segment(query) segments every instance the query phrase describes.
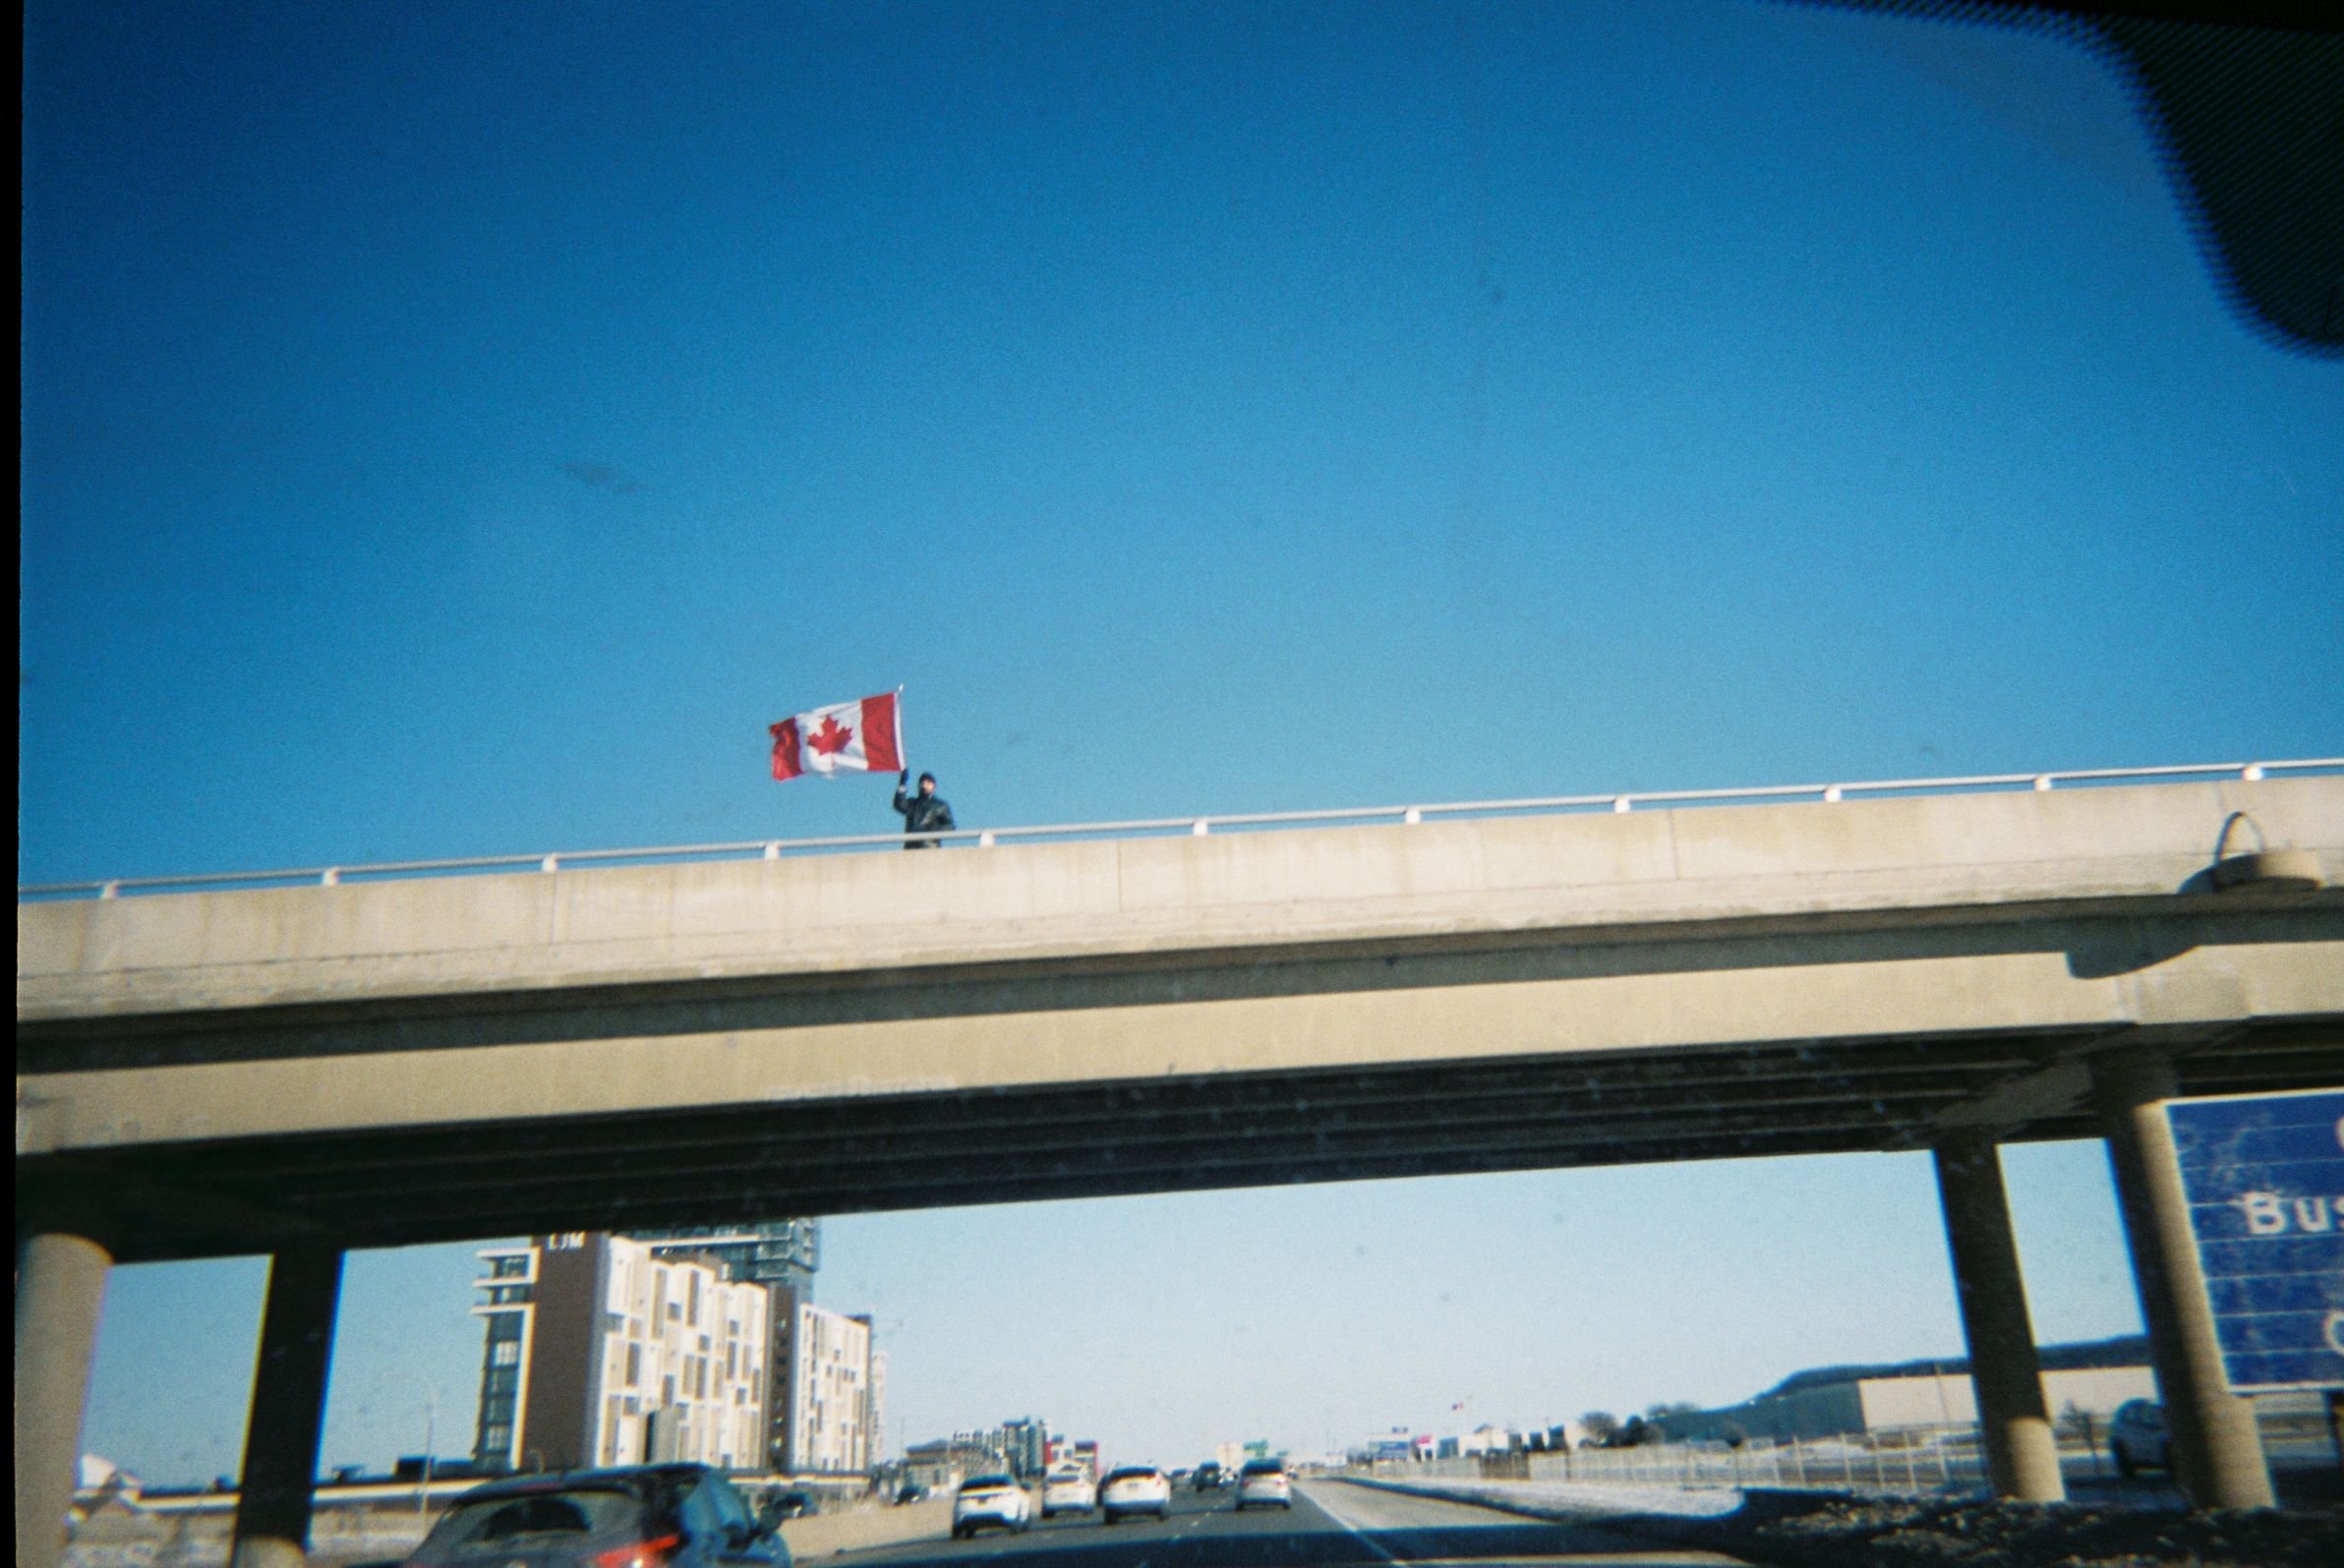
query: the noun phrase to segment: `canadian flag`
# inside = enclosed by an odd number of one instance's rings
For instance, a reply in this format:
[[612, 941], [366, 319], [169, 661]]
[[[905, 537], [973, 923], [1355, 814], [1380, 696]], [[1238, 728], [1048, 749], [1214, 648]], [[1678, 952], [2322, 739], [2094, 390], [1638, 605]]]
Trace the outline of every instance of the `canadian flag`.
[[771, 726], [773, 777], [778, 781], [789, 781], [809, 772], [828, 775], [841, 771], [900, 772], [904, 767], [899, 691], [810, 710]]

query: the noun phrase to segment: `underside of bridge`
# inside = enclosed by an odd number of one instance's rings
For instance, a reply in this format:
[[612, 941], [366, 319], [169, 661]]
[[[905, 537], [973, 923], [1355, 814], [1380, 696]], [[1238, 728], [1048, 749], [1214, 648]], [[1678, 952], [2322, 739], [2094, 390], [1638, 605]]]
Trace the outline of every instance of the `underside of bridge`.
[[[106, 1239], [122, 1262], [260, 1251], [325, 1239], [359, 1249], [567, 1230], [673, 1226], [781, 1213], [833, 1214], [1193, 1190], [1700, 1159], [1921, 1148], [1984, 1117], [2003, 1140], [2096, 1136], [2082, 1094], [2081, 1056], [2121, 1040], [2080, 1029], [2023, 1035], [1781, 1042], [1690, 1049], [841, 1098], [522, 1123], [493, 1123], [72, 1152], [19, 1161], [19, 1227], [69, 1221]], [[2184, 1093], [2198, 1095], [2331, 1086], [2344, 1074], [2344, 1016], [2238, 1026], [2210, 1037], [2172, 1040]]]
[[[264, 1340], [238, 1541], [301, 1550], [343, 1251], [438, 1242], [1290, 1184], [1862, 1151], [1929, 1152], [1935, 1164], [1997, 1490], [2045, 1501], [2062, 1490], [1995, 1150], [2001, 1141], [2105, 1137], [2186, 1489], [2206, 1506], [2267, 1507], [2271, 1496], [2250, 1412], [2226, 1390], [2163, 1105], [2178, 1098], [2344, 1086], [2344, 792], [2333, 779], [2231, 783], [1137, 841], [962, 854], [673, 866], [25, 904], [18, 911], [19, 1522], [37, 1534], [67, 1498], [107, 1266], [264, 1251], [272, 1257]], [[2262, 853], [2223, 858], [2249, 810]]]

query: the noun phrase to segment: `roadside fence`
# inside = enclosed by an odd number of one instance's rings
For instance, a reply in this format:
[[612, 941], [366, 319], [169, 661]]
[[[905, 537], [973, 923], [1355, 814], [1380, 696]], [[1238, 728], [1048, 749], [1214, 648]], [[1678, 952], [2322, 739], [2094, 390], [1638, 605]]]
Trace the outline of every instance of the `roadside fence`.
[[[1982, 1490], [1990, 1484], [1980, 1431], [1974, 1422], [1885, 1428], [1803, 1438], [1748, 1438], [1736, 1447], [1718, 1440], [1567, 1450], [1518, 1450], [1377, 1467], [1378, 1477], [1597, 1483], [1685, 1488], [1826, 1490], [1888, 1494], [1941, 1494]], [[2336, 1465], [2341, 1459], [2318, 1395], [2260, 1397], [2255, 1402], [2266, 1459], [2275, 1469]], [[2106, 1445], [2105, 1418], [2084, 1422], [2071, 1416], [2059, 1421], [2061, 1469], [2071, 1482], [2116, 1479], [2118, 1468]]]

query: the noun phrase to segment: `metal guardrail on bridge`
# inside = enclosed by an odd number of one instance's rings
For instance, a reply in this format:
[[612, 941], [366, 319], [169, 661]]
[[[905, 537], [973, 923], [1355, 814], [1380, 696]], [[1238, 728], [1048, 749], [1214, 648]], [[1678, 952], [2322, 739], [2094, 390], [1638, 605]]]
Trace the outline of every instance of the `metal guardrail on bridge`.
[[[2228, 779], [2256, 782], [2274, 775], [2344, 773], [2344, 756], [2316, 759], [2063, 771], [1713, 789], [1633, 791], [1415, 805], [1210, 815], [963, 830], [914, 837], [939, 843], [963, 842], [989, 849], [1009, 841], [1077, 840], [1185, 834], [1201, 837], [1231, 830], [1375, 824], [1416, 825], [1430, 819], [1601, 812], [1627, 813], [1641, 807], [1799, 801], [1834, 803], [1856, 796], [1972, 793], [2162, 781]], [[545, 872], [622, 863], [668, 863], [896, 847], [908, 837], [897, 833], [507, 855], [442, 858], [291, 869], [117, 878], [18, 886], [19, 899], [116, 898], [126, 893], [264, 887], [535, 869]]]

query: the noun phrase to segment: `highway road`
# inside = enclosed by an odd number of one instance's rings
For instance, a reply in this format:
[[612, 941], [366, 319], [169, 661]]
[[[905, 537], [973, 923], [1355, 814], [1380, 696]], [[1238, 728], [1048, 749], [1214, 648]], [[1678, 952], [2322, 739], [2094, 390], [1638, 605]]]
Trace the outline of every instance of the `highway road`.
[[1465, 1505], [1318, 1481], [1296, 1486], [1292, 1511], [1259, 1508], [1237, 1513], [1232, 1493], [1176, 1491], [1169, 1520], [1126, 1521], [1104, 1529], [1095, 1516], [1060, 1516], [1020, 1536], [992, 1530], [967, 1541], [924, 1540], [830, 1558], [844, 1568], [1733, 1568], [1741, 1559], [1627, 1538], [1592, 1527], [1540, 1522]]

